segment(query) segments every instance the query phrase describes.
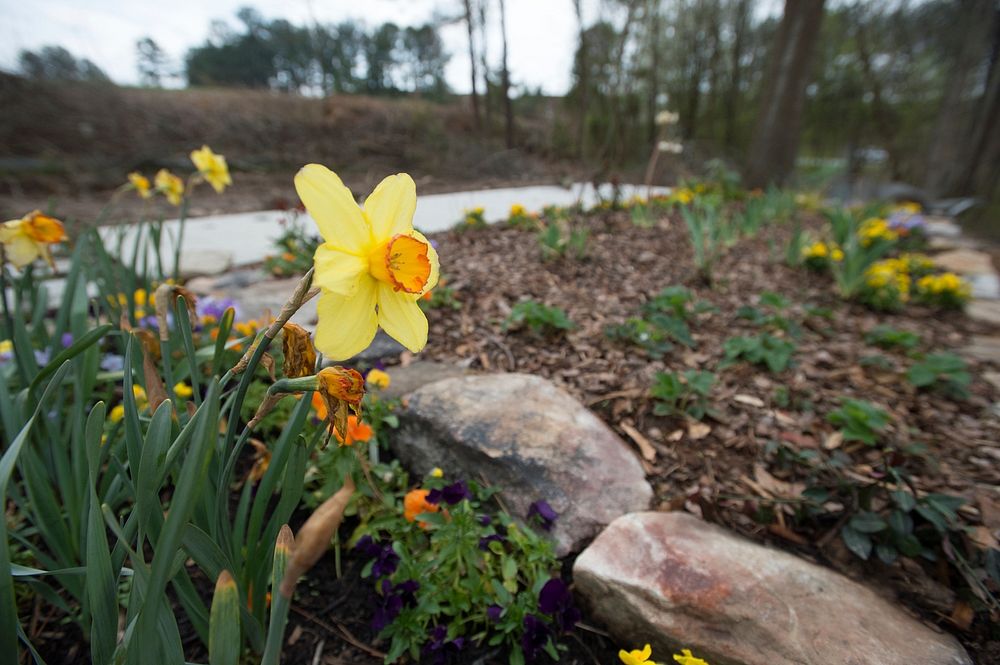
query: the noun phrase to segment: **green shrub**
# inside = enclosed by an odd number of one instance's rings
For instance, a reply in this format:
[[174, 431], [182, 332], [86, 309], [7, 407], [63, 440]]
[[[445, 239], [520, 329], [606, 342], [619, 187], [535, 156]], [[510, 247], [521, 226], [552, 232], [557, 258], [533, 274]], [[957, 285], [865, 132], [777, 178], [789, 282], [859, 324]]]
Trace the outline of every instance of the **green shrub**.
[[533, 300], [527, 300], [515, 304], [503, 325], [503, 330], [509, 330], [527, 326], [534, 334], [548, 334], [571, 330], [576, 326], [561, 308], [548, 306]]
[[871, 446], [875, 446], [890, 421], [890, 416], [886, 411], [867, 401], [847, 398], [841, 400], [841, 406], [828, 414], [827, 419], [833, 425], [839, 427], [845, 441], [859, 441]]
[[917, 388], [936, 390], [950, 397], [961, 399], [966, 399], [969, 395], [968, 387], [971, 382], [971, 376], [968, 370], [966, 362], [960, 357], [951, 353], [938, 353], [930, 355], [912, 365], [907, 372], [907, 380]]
[[664, 416], [673, 416], [685, 414], [699, 420], [704, 417], [708, 409], [708, 398], [716, 379], [715, 374], [705, 371], [687, 370], [681, 373], [675, 372], [658, 372], [650, 392], [655, 401], [654, 414]]
[[896, 348], [909, 351], [914, 349], [920, 345], [921, 341], [920, 336], [912, 332], [894, 328], [887, 324], [880, 324], [865, 333], [865, 341], [870, 344], [886, 349], [891, 349]]
[[757, 335], [728, 338], [724, 343], [724, 350], [723, 367], [742, 360], [750, 363], [767, 367], [771, 372], [778, 373], [783, 371], [789, 367], [796, 348], [794, 344], [788, 341], [767, 333]]

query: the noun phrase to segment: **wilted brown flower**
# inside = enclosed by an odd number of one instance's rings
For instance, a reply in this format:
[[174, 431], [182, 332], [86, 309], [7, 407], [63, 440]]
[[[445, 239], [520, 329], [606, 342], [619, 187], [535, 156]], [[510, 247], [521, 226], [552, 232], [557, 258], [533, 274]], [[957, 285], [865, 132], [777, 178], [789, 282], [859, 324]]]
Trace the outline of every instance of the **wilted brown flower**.
[[327, 418], [331, 431], [337, 431], [343, 439], [347, 435], [349, 410], [360, 417], [360, 407], [365, 389], [364, 377], [358, 371], [338, 366], [333, 366], [321, 370], [316, 376], [318, 383], [318, 391], [326, 405]]
[[316, 353], [309, 334], [305, 329], [295, 323], [285, 323], [282, 328], [283, 334], [283, 352], [284, 356], [283, 371], [285, 378], [298, 378], [313, 374], [316, 362]]

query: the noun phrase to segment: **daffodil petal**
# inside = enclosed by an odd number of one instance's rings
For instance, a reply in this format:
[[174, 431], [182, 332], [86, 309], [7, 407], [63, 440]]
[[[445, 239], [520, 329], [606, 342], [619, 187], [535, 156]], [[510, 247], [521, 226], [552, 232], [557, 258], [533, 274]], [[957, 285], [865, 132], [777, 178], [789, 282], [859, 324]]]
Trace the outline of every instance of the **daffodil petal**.
[[24, 267], [31, 263], [37, 258], [42, 255], [42, 248], [41, 244], [36, 242], [26, 235], [18, 233], [11, 235], [3, 241], [4, 248], [7, 260], [12, 264], [19, 269]]
[[317, 248], [314, 257], [315, 273], [313, 284], [325, 290], [345, 296], [352, 296], [357, 290], [362, 278], [368, 271], [369, 266], [367, 257], [346, 253], [326, 243]]
[[427, 342], [428, 330], [428, 322], [423, 312], [411, 294], [395, 291], [391, 285], [379, 282], [378, 287], [378, 324], [391, 336], [412, 352], [417, 353], [423, 349]]
[[368, 347], [373, 339], [377, 330], [378, 321], [376, 313], [376, 291], [374, 279], [364, 278], [353, 296], [345, 296], [325, 291], [321, 293], [317, 307], [319, 320], [314, 337], [314, 342], [317, 349], [331, 360], [345, 360], [356, 355]]
[[350, 191], [335, 173], [320, 164], [310, 164], [303, 167], [296, 175], [294, 181], [296, 190], [309, 213], [316, 222], [326, 243], [344, 252], [366, 256], [372, 243], [370, 229], [363, 213], [356, 203]]
[[420, 232], [413, 230], [409, 234], [427, 244], [428, 250], [428, 257], [431, 266], [431, 270], [426, 283], [423, 289], [419, 294], [415, 294], [414, 297], [418, 298], [432, 289], [436, 286], [439, 280], [440, 270], [439, 258], [436, 250], [428, 239]]
[[389, 176], [382, 180], [364, 202], [364, 210], [376, 239], [383, 241], [397, 234], [408, 234], [412, 229], [412, 221], [417, 201], [415, 183], [408, 174], [402, 173]]

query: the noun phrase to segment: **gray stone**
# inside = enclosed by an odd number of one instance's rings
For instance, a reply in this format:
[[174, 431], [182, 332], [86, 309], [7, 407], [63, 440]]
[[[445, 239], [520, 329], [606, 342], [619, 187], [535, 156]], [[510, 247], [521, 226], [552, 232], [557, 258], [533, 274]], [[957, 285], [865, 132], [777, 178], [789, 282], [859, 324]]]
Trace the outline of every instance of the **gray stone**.
[[[388, 360], [393, 360], [399, 357], [406, 349], [402, 345], [379, 328], [371, 344], [362, 352], [347, 361], [347, 364], [356, 364], [373, 365], [378, 362]], [[312, 303], [313, 310], [315, 313], [315, 304]]]
[[963, 275], [989, 275], [995, 273], [990, 255], [984, 252], [965, 249], [956, 249], [933, 256], [934, 263], [940, 268]]
[[990, 371], [983, 374], [983, 379], [989, 383], [998, 391], [1000, 391], [1000, 372], [994, 371]]
[[654, 654], [668, 654], [683, 646], [710, 663], [732, 665], [971, 665], [971, 660], [954, 637], [932, 630], [866, 587], [832, 571], [792, 555], [758, 545], [685, 513], [645, 513], [629, 514], [614, 521], [574, 562], [574, 582], [578, 591], [621, 644], [652, 644]]
[[525, 517], [532, 501], [546, 500], [559, 515], [552, 531], [560, 557], [580, 548], [616, 517], [631, 511], [646, 509], [653, 494], [639, 461], [626, 444], [598, 418], [567, 393], [543, 378], [522, 374], [495, 374], [446, 379], [421, 387], [410, 394], [400, 415], [400, 427], [391, 433], [393, 447], [404, 464], [420, 475], [439, 465], [452, 478], [483, 479], [502, 490], [501, 499], [514, 516]]
[[959, 238], [962, 234], [961, 227], [954, 222], [952, 218], [943, 216], [938, 216], [924, 215], [927, 235], [933, 238], [939, 237], [948, 238]]
[[180, 254], [179, 272], [181, 277], [185, 279], [192, 277], [204, 275], [217, 275], [225, 272], [233, 266], [234, 258], [231, 252], [215, 249], [188, 249]]
[[977, 335], [973, 335], [969, 344], [962, 348], [960, 352], [977, 360], [986, 361], [1000, 362], [1000, 337], [995, 336]]
[[971, 284], [973, 297], [978, 298], [994, 300], [1000, 299], [1000, 277], [995, 273], [987, 274], [971, 274], [966, 276]]
[[390, 377], [390, 385], [381, 391], [381, 395], [387, 399], [398, 399], [424, 386], [441, 380], [469, 375], [470, 371], [462, 366], [428, 360], [417, 360], [405, 366], [397, 366], [391, 367], [386, 370]]
[[966, 313], [972, 319], [1000, 326], [1000, 301], [993, 299], [973, 299], [966, 307]]

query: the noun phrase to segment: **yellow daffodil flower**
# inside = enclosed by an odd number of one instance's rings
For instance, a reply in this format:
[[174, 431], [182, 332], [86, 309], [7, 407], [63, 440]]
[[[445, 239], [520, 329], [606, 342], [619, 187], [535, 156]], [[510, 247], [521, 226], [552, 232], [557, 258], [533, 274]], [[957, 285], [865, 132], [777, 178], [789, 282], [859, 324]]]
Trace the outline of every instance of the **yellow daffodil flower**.
[[682, 654], [674, 654], [673, 659], [681, 665], [709, 665], [708, 662], [700, 658], [694, 657], [689, 649], [682, 649]]
[[[155, 176], [155, 186], [157, 191], [163, 194], [171, 205], [179, 206], [182, 200], [185, 188], [183, 180], [166, 169], [161, 169]], [[228, 171], [226, 177], [228, 180]], [[221, 191], [217, 187], [217, 191]]]
[[226, 187], [232, 184], [225, 156], [214, 153], [207, 145], [203, 145], [201, 149], [192, 151], [190, 155], [191, 160], [202, 176], [213, 188], [218, 193], [222, 193]]
[[60, 221], [36, 210], [17, 220], [6, 221], [0, 228], [0, 244], [3, 248], [6, 260], [19, 269], [24, 267], [40, 257], [53, 266], [49, 245], [64, 241], [66, 237], [64, 227]]
[[650, 660], [652, 651], [650, 645], [646, 644], [642, 650], [634, 650], [630, 652], [623, 650], [619, 650], [619, 659], [626, 665], [657, 665]]
[[319, 351], [334, 360], [348, 359], [368, 347], [379, 327], [415, 354], [424, 348], [427, 340], [428, 323], [416, 300], [436, 285], [439, 275], [438, 254], [425, 237], [413, 229], [412, 219], [416, 204], [415, 184], [408, 174], [398, 174], [385, 178], [365, 201], [363, 209], [357, 205], [350, 191], [335, 173], [316, 163], [302, 168], [295, 178], [296, 189], [308, 212], [316, 222], [324, 241], [314, 254], [315, 274], [313, 284], [321, 288], [314, 342]]
[[149, 179], [137, 172], [128, 173], [128, 180], [131, 187], [136, 190], [140, 197], [144, 199], [150, 198], [153, 194]]
[[388, 373], [382, 370], [376, 368], [369, 371], [366, 377], [367, 383], [373, 387], [380, 389], [388, 388], [392, 380], [391, 379]]

